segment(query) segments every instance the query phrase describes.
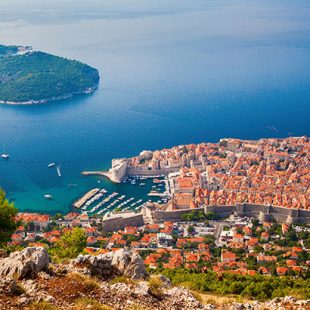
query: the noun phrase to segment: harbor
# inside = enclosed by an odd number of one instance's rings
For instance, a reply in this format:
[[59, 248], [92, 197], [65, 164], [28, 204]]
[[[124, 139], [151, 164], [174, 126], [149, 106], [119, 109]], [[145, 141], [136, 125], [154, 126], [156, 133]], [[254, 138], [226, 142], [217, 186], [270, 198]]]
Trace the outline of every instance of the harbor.
[[[87, 214], [90, 216], [100, 216], [107, 218], [114, 212], [121, 214], [129, 211], [138, 213], [148, 202], [155, 202], [159, 204], [167, 203], [169, 195], [166, 186], [168, 184], [167, 179], [160, 175], [151, 177], [143, 176], [126, 176], [120, 184], [116, 185], [117, 191], [111, 192], [105, 188], [98, 187], [91, 189], [72, 203], [73, 210], [74, 209]], [[131, 188], [130, 195], [122, 194], [122, 188], [126, 186]], [[143, 191], [144, 194], [141, 198], [141, 195], [137, 196], [135, 194], [136, 191]], [[96, 183], [101, 185], [101, 180]]]

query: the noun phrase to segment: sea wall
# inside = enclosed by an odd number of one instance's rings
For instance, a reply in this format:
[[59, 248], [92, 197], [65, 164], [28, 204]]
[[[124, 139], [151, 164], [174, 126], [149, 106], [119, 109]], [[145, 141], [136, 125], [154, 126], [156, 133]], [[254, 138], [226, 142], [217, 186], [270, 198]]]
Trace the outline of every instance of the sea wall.
[[102, 227], [103, 231], [107, 232], [111, 232], [123, 229], [128, 226], [143, 226], [144, 222], [142, 213], [141, 213], [130, 216], [123, 217], [122, 215], [121, 215], [106, 219], [102, 219]]

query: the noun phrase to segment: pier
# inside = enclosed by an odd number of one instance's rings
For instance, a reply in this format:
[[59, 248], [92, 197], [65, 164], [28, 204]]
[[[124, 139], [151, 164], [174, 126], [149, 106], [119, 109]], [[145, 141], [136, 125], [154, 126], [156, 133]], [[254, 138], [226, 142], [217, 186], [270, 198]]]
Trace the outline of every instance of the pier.
[[75, 202], [73, 203], [73, 207], [78, 208], [78, 209], [82, 207], [83, 205], [84, 204], [91, 198], [99, 192], [101, 190], [98, 188], [94, 188], [96, 189], [93, 189], [89, 191], [82, 197]]

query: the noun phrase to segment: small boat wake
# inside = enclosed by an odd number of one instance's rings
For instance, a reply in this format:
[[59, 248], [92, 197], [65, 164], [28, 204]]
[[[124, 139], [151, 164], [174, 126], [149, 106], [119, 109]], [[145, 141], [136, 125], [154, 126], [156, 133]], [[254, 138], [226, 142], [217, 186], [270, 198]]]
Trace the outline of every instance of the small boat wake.
[[58, 176], [61, 177], [62, 176], [61, 172], [61, 168], [60, 170], [61, 166], [57, 166], [57, 168], [56, 168]]

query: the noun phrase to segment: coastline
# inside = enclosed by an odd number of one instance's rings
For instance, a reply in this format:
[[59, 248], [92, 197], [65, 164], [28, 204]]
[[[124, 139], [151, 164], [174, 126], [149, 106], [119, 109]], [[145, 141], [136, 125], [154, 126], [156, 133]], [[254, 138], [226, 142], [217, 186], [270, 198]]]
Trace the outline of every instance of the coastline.
[[24, 101], [12, 101], [0, 100], [0, 104], [7, 105], [31, 105], [44, 104], [52, 102], [70, 99], [76, 96], [86, 95], [94, 93], [98, 88], [99, 86], [99, 82], [95, 87], [91, 87], [81, 91], [68, 94], [64, 95], [41, 99], [32, 100]]

